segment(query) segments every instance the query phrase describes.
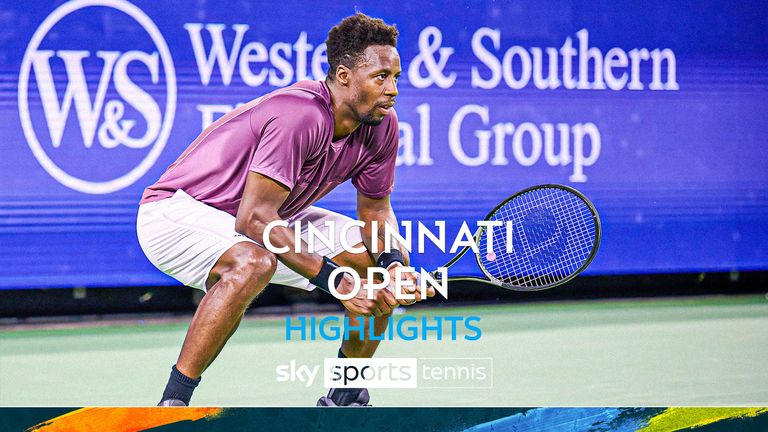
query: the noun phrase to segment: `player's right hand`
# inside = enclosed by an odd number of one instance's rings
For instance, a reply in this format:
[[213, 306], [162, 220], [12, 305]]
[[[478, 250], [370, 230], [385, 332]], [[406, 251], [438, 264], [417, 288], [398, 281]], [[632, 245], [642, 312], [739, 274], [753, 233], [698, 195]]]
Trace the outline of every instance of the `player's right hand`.
[[[341, 300], [341, 302], [348, 311], [360, 315], [368, 316], [372, 315], [377, 317], [389, 314], [399, 304], [391, 291], [385, 288], [375, 290], [375, 299], [368, 299], [368, 290], [360, 288], [354, 297], [348, 300]], [[349, 275], [345, 275], [335, 290], [344, 295], [354, 290], [354, 279]], [[365, 286], [366, 280], [362, 278], [361, 286]]]

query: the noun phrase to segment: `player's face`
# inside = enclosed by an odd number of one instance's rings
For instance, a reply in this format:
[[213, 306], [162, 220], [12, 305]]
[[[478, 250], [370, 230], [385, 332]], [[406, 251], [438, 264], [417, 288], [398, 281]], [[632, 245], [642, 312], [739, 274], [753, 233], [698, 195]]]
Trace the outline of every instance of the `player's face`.
[[361, 123], [374, 126], [380, 124], [389, 113], [395, 102], [395, 98], [398, 94], [397, 82], [401, 72], [400, 58], [396, 48], [386, 45], [375, 45], [367, 47], [364, 53], [366, 60], [351, 71], [352, 78], [351, 83], [354, 96], [352, 103], [353, 112]]

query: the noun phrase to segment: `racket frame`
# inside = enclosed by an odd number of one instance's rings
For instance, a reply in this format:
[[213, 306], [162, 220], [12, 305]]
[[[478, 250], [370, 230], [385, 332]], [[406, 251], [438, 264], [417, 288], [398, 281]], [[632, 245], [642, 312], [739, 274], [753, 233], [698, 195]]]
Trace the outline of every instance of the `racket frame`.
[[[516, 291], [535, 291], [547, 289], [567, 283], [585, 270], [595, 257], [602, 237], [602, 227], [598, 212], [592, 203], [584, 194], [570, 186], [558, 184], [542, 184], [526, 188], [517, 192], [498, 204], [485, 216], [484, 221], [488, 221], [502, 207], [519, 196], [536, 190], [549, 188], [562, 189], [576, 196], [586, 204], [592, 216], [595, 227], [595, 241], [588, 257], [578, 269], [565, 278], [543, 286], [525, 287], [500, 282], [488, 273], [481, 261], [479, 252], [474, 254], [476, 262], [481, 271], [485, 274], [486, 278], [471, 276], [449, 276], [447, 281], [477, 281]], [[472, 246], [466, 246], [443, 266], [447, 269], [459, 260]], [[479, 245], [480, 240], [486, 228], [482, 225], [476, 231], [473, 237], [475, 244]], [[437, 279], [438, 275], [436, 271], [431, 274], [433, 278]]]

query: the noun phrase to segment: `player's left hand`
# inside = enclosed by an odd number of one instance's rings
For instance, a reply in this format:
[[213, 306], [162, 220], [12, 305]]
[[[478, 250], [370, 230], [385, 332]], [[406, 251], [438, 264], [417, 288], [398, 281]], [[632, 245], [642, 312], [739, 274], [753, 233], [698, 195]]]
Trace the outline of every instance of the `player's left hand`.
[[[416, 297], [413, 299], [397, 299], [398, 303], [402, 305], [411, 305], [418, 301], [422, 301], [435, 295], [435, 291], [432, 286], [428, 286], [426, 290], [426, 299], [422, 296], [418, 274], [417, 272], [408, 272], [400, 271], [401, 291], [405, 294], [411, 294]], [[396, 268], [403, 267], [400, 263], [394, 263], [387, 269], [390, 276], [390, 288], [394, 294], [395, 292], [395, 284], [398, 277]]]

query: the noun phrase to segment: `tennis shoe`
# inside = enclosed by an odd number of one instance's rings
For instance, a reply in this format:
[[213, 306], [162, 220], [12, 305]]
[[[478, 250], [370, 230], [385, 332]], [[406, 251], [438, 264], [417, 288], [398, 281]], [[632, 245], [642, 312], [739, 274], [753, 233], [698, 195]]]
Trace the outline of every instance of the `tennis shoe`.
[[160, 407], [184, 407], [188, 406], [185, 402], [179, 399], [175, 399], [171, 398], [170, 399], [166, 399], [160, 402], [157, 406]]
[[317, 406], [348, 406], [352, 407], [363, 406], [370, 406], [369, 402], [370, 398], [367, 388], [355, 388], [343, 389], [331, 388], [327, 395], [320, 398], [317, 403]]

